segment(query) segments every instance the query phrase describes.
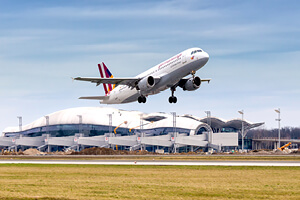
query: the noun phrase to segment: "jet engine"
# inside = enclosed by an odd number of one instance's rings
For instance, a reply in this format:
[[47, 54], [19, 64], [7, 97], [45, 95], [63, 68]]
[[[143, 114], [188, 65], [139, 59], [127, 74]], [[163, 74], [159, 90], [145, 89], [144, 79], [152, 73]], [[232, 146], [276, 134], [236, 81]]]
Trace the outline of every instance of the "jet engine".
[[139, 90], [144, 91], [146, 91], [152, 88], [155, 84], [155, 79], [151, 76], [147, 76], [149, 77], [145, 77], [141, 80], [139, 82], [137, 86]]
[[193, 78], [189, 78], [183, 86], [182, 88], [184, 89], [182, 90], [193, 91], [199, 88], [201, 84], [201, 79], [197, 76]]

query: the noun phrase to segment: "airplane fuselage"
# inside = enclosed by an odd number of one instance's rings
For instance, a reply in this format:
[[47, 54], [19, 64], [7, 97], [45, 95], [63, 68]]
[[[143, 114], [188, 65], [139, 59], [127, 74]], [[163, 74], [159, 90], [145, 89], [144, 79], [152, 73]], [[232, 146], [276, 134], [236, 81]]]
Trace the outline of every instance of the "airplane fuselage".
[[155, 85], [151, 89], [147, 90], [138, 90], [137, 88], [126, 85], [119, 85], [108, 94], [108, 98], [100, 102], [103, 104], [116, 104], [127, 103], [137, 101], [138, 97], [142, 95], [147, 96], [156, 94], [173, 86], [177, 83], [184, 77], [190, 74], [194, 73], [205, 65], [209, 59], [209, 55], [200, 48], [192, 48], [184, 51], [157, 65], [146, 71], [136, 76], [136, 78], [142, 78], [150, 76], [157, 78], [158, 82], [155, 82]]

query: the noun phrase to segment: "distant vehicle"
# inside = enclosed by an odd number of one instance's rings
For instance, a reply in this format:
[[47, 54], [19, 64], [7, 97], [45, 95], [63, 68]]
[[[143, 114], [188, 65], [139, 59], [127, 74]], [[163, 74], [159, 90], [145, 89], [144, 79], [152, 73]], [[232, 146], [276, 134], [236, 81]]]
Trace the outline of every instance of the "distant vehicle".
[[[98, 67], [100, 72], [101, 78], [96, 78], [80, 77], [74, 78], [74, 80], [94, 82], [98, 85], [103, 84], [105, 92], [105, 96], [80, 97], [80, 99], [100, 100], [100, 104], [117, 104], [128, 103], [136, 101], [140, 103], [146, 103], [146, 97], [159, 93], [169, 88], [171, 89], [171, 95], [169, 98], [169, 103], [176, 103], [178, 99], [174, 96], [174, 92], [178, 86], [187, 91], [193, 91], [199, 88], [202, 82], [208, 82], [212, 79], [201, 79], [197, 76], [195, 76], [195, 72], [204, 66], [209, 59], [209, 55], [200, 48], [190, 48], [153, 67], [150, 69], [132, 78], [114, 78], [104, 63], [98, 64]], [[192, 76], [188, 78], [183, 78], [191, 74]]]

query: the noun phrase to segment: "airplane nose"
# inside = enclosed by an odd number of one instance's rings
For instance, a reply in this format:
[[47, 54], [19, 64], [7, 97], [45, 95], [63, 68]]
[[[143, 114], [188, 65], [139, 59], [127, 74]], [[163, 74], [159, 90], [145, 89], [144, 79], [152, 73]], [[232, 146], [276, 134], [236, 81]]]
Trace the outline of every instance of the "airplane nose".
[[202, 52], [203, 54], [203, 59], [207, 61], [206, 62], [209, 60], [209, 56], [208, 53], [204, 52]]

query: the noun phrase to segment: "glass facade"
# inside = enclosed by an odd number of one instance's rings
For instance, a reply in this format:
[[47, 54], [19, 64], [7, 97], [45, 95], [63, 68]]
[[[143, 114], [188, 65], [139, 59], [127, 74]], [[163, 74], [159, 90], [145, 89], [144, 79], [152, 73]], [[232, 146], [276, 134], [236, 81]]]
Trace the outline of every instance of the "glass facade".
[[221, 132], [237, 132], [239, 131], [235, 128], [231, 127], [225, 127], [221, 129]]
[[[109, 133], [109, 126], [102, 125], [82, 124], [61, 124], [59, 125], [52, 125], [34, 128], [25, 131], [9, 133], [5, 133], [5, 137], [12, 137], [21, 135], [31, 137], [41, 136], [44, 134], [50, 134], [51, 137], [62, 137], [73, 136], [77, 133], [83, 133], [87, 137], [103, 135], [106, 133]], [[116, 130], [116, 134], [120, 136], [124, 136], [133, 135], [133, 134], [143, 132], [149, 136], [153, 136], [164, 135], [168, 134], [169, 132], [173, 132], [173, 127], [163, 127], [151, 129], [143, 129], [145, 130], [137, 129], [133, 129], [130, 133], [128, 128], [121, 128], [121, 127]], [[176, 132], [190, 134], [191, 129], [176, 128]], [[197, 134], [201, 134], [206, 129], [200, 128]], [[116, 127], [112, 127], [113, 131]]]

